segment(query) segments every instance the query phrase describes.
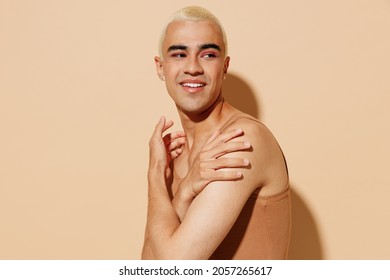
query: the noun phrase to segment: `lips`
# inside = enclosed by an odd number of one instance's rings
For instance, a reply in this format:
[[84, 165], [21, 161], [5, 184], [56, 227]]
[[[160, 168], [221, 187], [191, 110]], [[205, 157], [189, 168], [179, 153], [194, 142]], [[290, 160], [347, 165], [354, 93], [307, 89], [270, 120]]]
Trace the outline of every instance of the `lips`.
[[193, 93], [200, 92], [206, 85], [206, 83], [200, 80], [185, 80], [181, 82], [180, 81], [180, 85], [187, 91], [191, 93]]
[[203, 87], [204, 85], [205, 84], [197, 83], [183, 83], [182, 86], [194, 88]]

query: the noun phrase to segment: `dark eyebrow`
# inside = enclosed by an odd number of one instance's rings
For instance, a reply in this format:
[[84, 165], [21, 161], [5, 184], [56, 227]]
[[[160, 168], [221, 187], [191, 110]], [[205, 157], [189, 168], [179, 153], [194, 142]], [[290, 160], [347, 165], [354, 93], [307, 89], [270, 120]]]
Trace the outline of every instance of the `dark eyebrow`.
[[201, 51], [202, 50], [208, 49], [212, 48], [210, 49], [215, 49], [219, 51], [221, 51], [221, 49], [218, 45], [213, 43], [208, 43], [210, 44], [204, 44], [200, 46]]
[[177, 50], [187, 50], [188, 48], [187, 46], [183, 45], [173, 45], [168, 48], [168, 52], [174, 51]]
[[[221, 49], [217, 44], [211, 43], [207, 43], [209, 44], [204, 44], [199, 47], [200, 50], [213, 49], [217, 49], [215, 50], [221, 51]], [[168, 52], [174, 51], [177, 50], [187, 50], [188, 48], [187, 46], [183, 45], [173, 45], [168, 48]]]

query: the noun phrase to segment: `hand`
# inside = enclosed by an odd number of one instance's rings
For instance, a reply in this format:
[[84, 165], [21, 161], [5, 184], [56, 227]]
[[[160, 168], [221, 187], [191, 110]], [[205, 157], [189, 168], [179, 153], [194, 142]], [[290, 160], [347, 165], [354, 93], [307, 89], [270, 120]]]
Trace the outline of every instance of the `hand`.
[[249, 165], [249, 161], [241, 158], [220, 158], [225, 154], [250, 148], [250, 143], [242, 141], [230, 141], [233, 139], [243, 134], [243, 130], [239, 129], [237, 130], [233, 130], [222, 134], [218, 131], [213, 133], [196, 157], [186, 177], [184, 178], [182, 183], [191, 183], [191, 189], [194, 195], [195, 196], [201, 192], [207, 184], [213, 181], [219, 181], [236, 180], [242, 177], [242, 173], [234, 170], [220, 170], [224, 168], [231, 168], [244, 167]]
[[[237, 129], [222, 134], [218, 131], [212, 134], [196, 157], [187, 175], [180, 184], [173, 200], [174, 207], [181, 220], [183, 219], [186, 212], [193, 199], [212, 181], [226, 181], [237, 180], [242, 177], [242, 172], [230, 169], [233, 168], [244, 167], [249, 165], [249, 160], [240, 158], [220, 157], [226, 154], [247, 149], [251, 147], [250, 143], [243, 141], [230, 141], [242, 135], [243, 131], [241, 129]], [[227, 170], [223, 170], [226, 168], [230, 168]]]
[[149, 173], [158, 171], [163, 169], [165, 176], [165, 180], [169, 181], [172, 173], [171, 166], [172, 161], [179, 156], [182, 152], [181, 147], [185, 142], [185, 133], [181, 131], [167, 134], [163, 137], [163, 133], [171, 127], [172, 127], [173, 123], [172, 121], [166, 121], [165, 117], [162, 116], [156, 126], [151, 138], [149, 142], [149, 148], [150, 152], [149, 159]]

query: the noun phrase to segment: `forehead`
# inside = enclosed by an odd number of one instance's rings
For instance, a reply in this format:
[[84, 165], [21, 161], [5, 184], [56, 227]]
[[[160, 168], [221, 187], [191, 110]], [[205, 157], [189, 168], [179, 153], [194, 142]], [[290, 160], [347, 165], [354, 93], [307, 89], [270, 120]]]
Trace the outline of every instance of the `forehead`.
[[185, 45], [189, 47], [194, 46], [198, 46], [204, 44], [214, 43], [220, 46], [223, 51], [224, 47], [222, 32], [218, 25], [211, 21], [201, 21], [197, 22], [189, 21], [174, 21], [169, 24], [166, 31], [166, 35], [163, 44], [164, 51], [166, 51], [170, 45], [175, 45], [180, 44]]

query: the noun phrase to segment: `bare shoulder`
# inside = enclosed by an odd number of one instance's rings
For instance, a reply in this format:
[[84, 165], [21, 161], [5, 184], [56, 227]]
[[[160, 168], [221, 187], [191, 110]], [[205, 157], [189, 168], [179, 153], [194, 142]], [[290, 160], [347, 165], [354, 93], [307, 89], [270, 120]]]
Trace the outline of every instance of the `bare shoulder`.
[[259, 121], [248, 116], [249, 117], [242, 117], [237, 119], [226, 127], [225, 130], [228, 130], [241, 128], [244, 132], [243, 136], [236, 139], [242, 141], [247, 141], [251, 144], [251, 148], [247, 151], [238, 152], [231, 155], [225, 155], [237, 157], [237, 155], [247, 158], [251, 163], [248, 169], [244, 170], [244, 175], [251, 183], [250, 185], [255, 189], [260, 188], [260, 195], [265, 196], [273, 195], [283, 190], [288, 185], [288, 174], [285, 159], [282, 151], [277, 141], [269, 129]]
[[208, 184], [193, 200], [179, 228], [175, 235], [184, 244], [181, 248], [180, 252], [188, 252], [188, 259], [208, 259], [229, 232], [239, 216], [253, 191], [260, 188], [260, 195], [267, 196], [275, 194], [284, 189], [287, 183], [287, 174], [283, 156], [278, 144], [272, 134], [265, 126], [258, 122], [247, 118], [239, 118], [228, 122], [222, 131], [228, 131], [240, 128], [245, 132], [242, 136], [233, 139], [230, 141], [247, 141], [251, 143], [251, 148], [247, 150], [237, 152], [227, 153], [222, 157], [243, 158], [249, 159], [250, 164], [247, 168], [242, 167], [238, 168], [243, 175], [239, 180], [219, 181], [214, 181]]

